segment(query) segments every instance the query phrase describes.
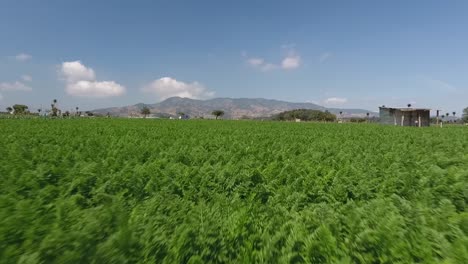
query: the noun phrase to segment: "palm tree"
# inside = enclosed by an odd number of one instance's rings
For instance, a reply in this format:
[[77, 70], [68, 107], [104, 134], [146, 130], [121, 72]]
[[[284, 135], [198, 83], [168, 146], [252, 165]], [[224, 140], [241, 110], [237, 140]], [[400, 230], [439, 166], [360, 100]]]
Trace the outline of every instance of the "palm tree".
[[407, 104], [407, 107], [410, 108], [411, 108], [412, 105], [411, 104]]
[[456, 116], [456, 112], [455, 111], [453, 112], [452, 113], [454, 117]]
[[58, 116], [59, 109], [56, 106], [57, 103], [57, 99], [53, 99], [53, 103], [51, 105], [52, 112], [52, 116], [54, 117]]

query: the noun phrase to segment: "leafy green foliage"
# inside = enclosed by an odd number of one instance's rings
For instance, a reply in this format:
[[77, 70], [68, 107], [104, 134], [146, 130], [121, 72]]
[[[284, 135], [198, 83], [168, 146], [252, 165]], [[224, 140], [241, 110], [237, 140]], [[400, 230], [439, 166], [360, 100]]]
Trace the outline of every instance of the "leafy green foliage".
[[317, 110], [305, 109], [295, 109], [297, 110], [286, 111], [278, 114], [272, 119], [276, 120], [287, 121], [292, 121], [296, 119], [300, 119], [302, 121], [326, 121], [330, 122], [336, 120], [336, 116], [333, 114], [329, 112], [325, 111], [325, 112]]
[[13, 104], [13, 108], [12, 106], [15, 115], [27, 114], [28, 112], [28, 106], [20, 104], [15, 104], [14, 106]]
[[463, 112], [462, 118], [465, 123], [468, 123], [468, 107], [464, 109]]
[[468, 131], [463, 127], [429, 128], [420, 129], [360, 124], [331, 124], [231, 121], [190, 120], [186, 122], [163, 120], [83, 119], [33, 119], [23, 120], [0, 119], [0, 260], [4, 263], [306, 263], [468, 263]]
[[216, 119], [217, 119], [225, 114], [225, 112], [221, 110], [214, 110], [213, 112], [212, 110], [212, 115], [214, 115]]
[[146, 118], [149, 114], [150, 116], [150, 109], [146, 106], [145, 106], [141, 109], [141, 114]]

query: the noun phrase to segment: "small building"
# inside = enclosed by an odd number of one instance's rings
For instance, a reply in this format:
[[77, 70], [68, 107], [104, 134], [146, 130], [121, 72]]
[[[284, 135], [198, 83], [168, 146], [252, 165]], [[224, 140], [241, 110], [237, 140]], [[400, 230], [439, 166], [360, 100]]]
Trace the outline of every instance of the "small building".
[[399, 108], [383, 107], [379, 107], [380, 123], [398, 126], [415, 126], [417, 127], [430, 126], [430, 109], [424, 108]]

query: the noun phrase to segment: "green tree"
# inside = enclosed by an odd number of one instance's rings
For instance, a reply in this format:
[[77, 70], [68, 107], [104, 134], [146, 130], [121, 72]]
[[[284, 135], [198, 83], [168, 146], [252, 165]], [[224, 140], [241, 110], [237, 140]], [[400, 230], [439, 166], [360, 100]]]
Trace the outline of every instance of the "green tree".
[[150, 109], [148, 107], [144, 106], [141, 110], [141, 112], [140, 112], [144, 117], [145, 119], [150, 113]]
[[16, 105], [13, 105], [14, 114], [17, 115], [24, 114], [28, 113], [28, 106], [19, 104], [14, 104]]
[[462, 120], [466, 123], [468, 123], [468, 107], [466, 107], [463, 111]]
[[220, 110], [214, 110], [212, 113], [212, 115], [214, 115], [216, 119], [217, 119], [225, 114], [224, 111]]
[[11, 113], [13, 110], [13, 108], [12, 107], [8, 107], [6, 108], [7, 112]]
[[303, 121], [324, 121], [331, 122], [336, 120], [336, 116], [333, 114], [327, 111], [323, 112], [318, 110], [304, 109], [298, 109], [294, 110], [287, 111], [280, 113], [273, 118], [274, 120], [287, 121], [292, 121], [296, 119], [299, 119]]

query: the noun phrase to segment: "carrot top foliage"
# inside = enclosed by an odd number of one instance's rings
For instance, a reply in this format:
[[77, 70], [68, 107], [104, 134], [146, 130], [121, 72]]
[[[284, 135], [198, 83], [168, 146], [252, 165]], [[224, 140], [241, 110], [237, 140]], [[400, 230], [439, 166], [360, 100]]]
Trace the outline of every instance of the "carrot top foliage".
[[197, 120], [188, 121], [103, 119], [47, 120], [0, 120], [0, 262], [9, 263], [305, 263], [468, 263], [468, 130], [464, 127], [426, 128], [422, 129], [369, 125]]

